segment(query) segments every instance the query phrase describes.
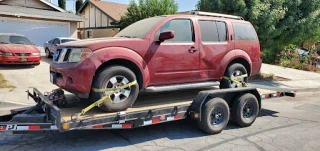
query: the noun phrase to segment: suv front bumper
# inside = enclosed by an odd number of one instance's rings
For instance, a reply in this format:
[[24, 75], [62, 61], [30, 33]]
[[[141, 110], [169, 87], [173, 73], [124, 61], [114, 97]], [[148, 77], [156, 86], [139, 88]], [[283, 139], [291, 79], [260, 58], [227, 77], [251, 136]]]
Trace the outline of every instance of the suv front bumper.
[[87, 64], [83, 65], [81, 64], [76, 66], [76, 64], [74, 63], [65, 63], [61, 64], [53, 63], [50, 66], [50, 79], [51, 83], [52, 83], [63, 89], [76, 95], [81, 98], [88, 98], [91, 88], [92, 80], [96, 69], [94, 65], [91, 66]]

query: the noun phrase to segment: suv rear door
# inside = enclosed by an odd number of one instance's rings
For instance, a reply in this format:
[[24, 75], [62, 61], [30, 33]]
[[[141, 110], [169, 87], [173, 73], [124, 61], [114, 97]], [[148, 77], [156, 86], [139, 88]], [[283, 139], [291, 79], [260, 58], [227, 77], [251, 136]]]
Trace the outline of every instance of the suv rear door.
[[206, 80], [218, 79], [221, 75], [221, 73], [217, 74], [221, 65], [221, 62], [223, 58], [228, 52], [234, 48], [234, 43], [232, 39], [229, 35], [230, 27], [228, 27], [227, 21], [210, 19], [208, 18], [204, 18], [206, 19], [200, 19], [198, 20], [198, 24], [200, 36], [200, 71], [201, 79]]
[[[165, 84], [178, 83], [199, 81], [199, 54], [199, 47], [195, 40], [194, 25], [193, 27], [194, 21], [188, 18], [175, 18], [166, 22], [160, 27], [156, 30], [154, 35], [154, 39], [149, 49], [150, 53], [150, 61], [147, 65], [152, 68], [150, 83], [155, 85], [160, 84]], [[170, 30], [174, 32], [174, 38], [161, 43], [157, 42], [157, 40], [161, 32]]]

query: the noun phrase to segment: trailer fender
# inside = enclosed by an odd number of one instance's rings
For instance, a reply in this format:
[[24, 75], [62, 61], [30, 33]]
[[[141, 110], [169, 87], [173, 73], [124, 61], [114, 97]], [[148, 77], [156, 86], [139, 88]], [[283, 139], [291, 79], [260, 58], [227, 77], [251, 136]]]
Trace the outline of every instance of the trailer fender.
[[256, 88], [229, 88], [231, 89], [227, 89], [211, 90], [203, 91], [199, 92], [193, 101], [189, 109], [189, 112], [192, 113], [197, 113], [200, 115], [199, 116], [198, 120], [202, 121], [201, 113], [202, 115], [202, 110], [203, 106], [205, 103], [213, 98], [217, 98], [218, 97], [223, 99], [226, 101], [230, 108], [232, 108], [232, 105], [237, 96], [249, 93], [253, 94], [257, 98], [259, 105], [259, 112], [261, 109], [261, 98], [260, 94]]

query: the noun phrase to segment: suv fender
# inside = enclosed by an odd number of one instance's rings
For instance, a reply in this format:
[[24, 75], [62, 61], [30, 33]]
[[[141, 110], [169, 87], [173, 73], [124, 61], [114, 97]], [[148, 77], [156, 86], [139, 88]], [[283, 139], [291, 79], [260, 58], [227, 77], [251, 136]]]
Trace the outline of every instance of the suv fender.
[[[244, 51], [239, 49], [234, 49], [236, 50], [233, 50], [227, 53], [224, 57], [221, 62], [221, 65], [218, 73], [220, 73], [219, 77], [223, 77], [224, 73], [228, 67], [230, 63], [236, 59], [243, 59], [247, 61], [250, 66], [250, 69], [252, 69], [252, 63], [250, 58], [248, 54]], [[251, 76], [251, 72], [250, 70], [250, 74]], [[240, 61], [239, 63], [241, 63]]]
[[135, 64], [139, 69], [142, 75], [142, 80], [143, 84], [144, 85], [139, 87], [145, 88], [148, 84], [150, 80], [150, 74], [147, 65], [144, 60], [139, 54], [134, 51], [127, 48], [119, 47], [109, 47], [107, 48], [103, 48], [93, 52], [100, 61], [96, 66], [97, 69], [106, 62], [118, 59], [123, 59], [131, 62]]

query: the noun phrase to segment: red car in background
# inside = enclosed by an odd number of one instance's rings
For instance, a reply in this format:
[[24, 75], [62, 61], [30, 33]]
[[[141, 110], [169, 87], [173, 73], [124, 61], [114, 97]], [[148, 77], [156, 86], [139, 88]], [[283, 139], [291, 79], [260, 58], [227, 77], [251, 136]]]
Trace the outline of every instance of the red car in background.
[[29, 39], [22, 35], [14, 34], [4, 34], [0, 33], [0, 64], [30, 64], [39, 65], [41, 60], [40, 51]]

